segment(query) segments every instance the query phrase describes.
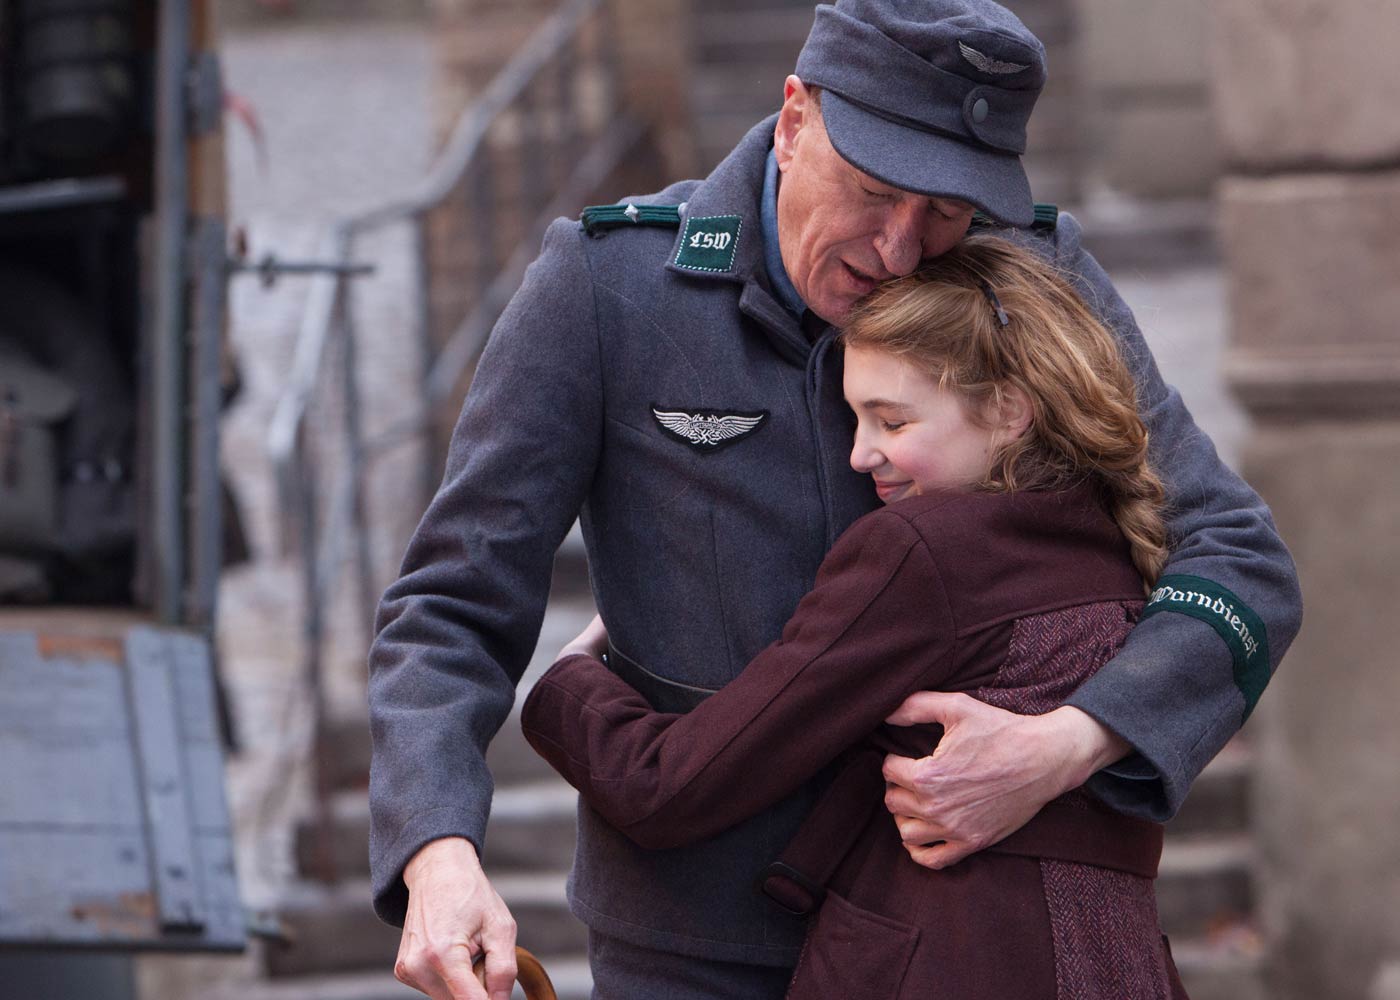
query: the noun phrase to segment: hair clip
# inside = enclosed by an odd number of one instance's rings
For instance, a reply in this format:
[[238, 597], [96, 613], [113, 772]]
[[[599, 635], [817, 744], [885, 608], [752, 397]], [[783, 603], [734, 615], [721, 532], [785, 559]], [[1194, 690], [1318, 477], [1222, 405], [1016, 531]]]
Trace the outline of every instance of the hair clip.
[[979, 283], [983, 292], [996, 314], [1001, 326], [1005, 327], [1009, 325], [1009, 317], [989, 282], [984, 279], [979, 279]]

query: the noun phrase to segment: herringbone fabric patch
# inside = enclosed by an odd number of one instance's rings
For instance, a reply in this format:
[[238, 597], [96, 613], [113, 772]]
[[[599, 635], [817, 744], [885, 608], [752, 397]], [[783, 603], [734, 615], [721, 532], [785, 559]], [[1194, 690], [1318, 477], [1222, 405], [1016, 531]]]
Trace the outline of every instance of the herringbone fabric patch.
[[[1041, 866], [1056, 961], [1057, 1000], [1157, 1000], [1170, 996], [1152, 880], [1089, 865], [1043, 859]], [[1038, 714], [1054, 709], [1122, 647], [1136, 620], [1142, 604], [1109, 602], [1075, 607], [1020, 619], [1014, 625], [1006, 659], [992, 684], [974, 693], [979, 700], [1021, 714]], [[1088, 808], [1091, 801], [1088, 793], [1076, 789], [1058, 800]]]
[[1042, 859], [1041, 865], [1055, 953], [1057, 1000], [1168, 1000], [1170, 993], [1152, 880], [1099, 867]]
[[1142, 604], [1102, 603], [1078, 606], [1016, 620], [1006, 658], [992, 684], [977, 690], [973, 695], [983, 702], [1021, 714], [1041, 714], [1057, 707], [1090, 676], [1099, 670], [1122, 646], [1132, 628]]

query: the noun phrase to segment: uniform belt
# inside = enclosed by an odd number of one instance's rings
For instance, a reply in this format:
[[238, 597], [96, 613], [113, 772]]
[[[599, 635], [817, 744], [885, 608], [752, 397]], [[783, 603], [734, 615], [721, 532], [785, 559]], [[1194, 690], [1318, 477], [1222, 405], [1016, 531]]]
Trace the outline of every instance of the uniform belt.
[[[803, 916], [817, 909], [825, 894], [825, 887], [866, 826], [871, 809], [882, 803], [885, 785], [881, 771], [882, 753], [864, 750], [849, 759], [776, 862], [766, 867], [758, 878], [758, 888], [789, 912]], [[1119, 814], [1083, 798], [1053, 800], [1019, 830], [985, 850], [989, 852], [1070, 862], [1112, 869], [1147, 878], [1156, 878], [1163, 842], [1162, 825]]]
[[606, 660], [609, 669], [645, 698], [655, 711], [667, 713], [688, 713], [713, 694], [715, 690], [665, 678], [651, 672], [610, 644]]

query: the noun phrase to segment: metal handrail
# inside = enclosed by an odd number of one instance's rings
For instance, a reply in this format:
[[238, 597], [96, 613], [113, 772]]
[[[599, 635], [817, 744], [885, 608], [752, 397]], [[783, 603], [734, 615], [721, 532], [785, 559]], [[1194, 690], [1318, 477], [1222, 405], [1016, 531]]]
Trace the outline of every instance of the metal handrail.
[[355, 224], [368, 228], [434, 208], [450, 195], [470, 167], [494, 123], [518, 100], [527, 88], [573, 38], [588, 18], [602, 7], [602, 0], [568, 0], [539, 27], [458, 120], [441, 155], [415, 193], [400, 201], [394, 202], [360, 216]]
[[[604, 0], [569, 0], [542, 24], [474, 102], [459, 118], [443, 150], [426, 178], [411, 195], [332, 223], [323, 248], [324, 259], [348, 265], [354, 238], [398, 222], [418, 219], [441, 205], [457, 188], [478, 155], [491, 128], [577, 32], [586, 19], [601, 7]], [[311, 299], [303, 320], [287, 390], [278, 401], [269, 430], [267, 449], [281, 483], [293, 465], [297, 437], [304, 423], [333, 322], [335, 292], [345, 279], [341, 274], [312, 277]]]
[[[318, 749], [324, 732], [325, 710], [322, 679], [327, 609], [349, 542], [353, 544], [358, 605], [368, 624], [377, 594], [372, 570], [365, 497], [366, 469], [372, 461], [431, 430], [435, 408], [449, 398], [481, 350], [492, 326], [519, 282], [549, 219], [578, 210], [580, 201], [599, 186], [641, 136], [641, 127], [617, 106], [617, 69], [606, 24], [594, 31], [593, 63], [587, 66], [570, 61], [590, 21], [606, 18], [606, 0], [566, 0], [531, 36], [458, 119], [442, 152], [422, 182], [404, 196], [332, 223], [325, 234], [317, 257], [332, 264], [327, 273], [314, 275], [287, 382], [277, 403], [267, 438], [267, 451], [274, 467], [281, 506], [283, 549], [295, 538], [303, 577], [303, 674], [310, 696]], [[526, 140], [543, 142], [529, 94], [553, 69], [558, 75], [560, 101], [574, 102], [575, 81], [563, 76], [578, 69], [601, 73], [601, 118], [607, 124], [548, 198], [534, 198], [540, 191], [527, 191], [520, 200], [548, 202], [544, 212], [520, 216], [531, 220], [519, 244], [490, 277], [479, 269], [474, 297], [440, 349], [430, 335], [430, 273], [427, 263], [427, 218], [449, 204], [470, 177], [476, 180], [474, 208], [490, 214], [494, 206], [485, 169], [494, 131], [516, 111]], [[363, 237], [405, 222], [412, 227], [416, 271], [415, 297], [422, 380], [419, 411], [367, 440], [361, 425], [351, 294], [352, 260]], [[332, 372], [339, 378], [344, 461], [338, 470], [316, 470], [310, 445], [320, 388]], [[556, 149], [571, 145], [577, 125], [572, 109], [558, 109]], [[526, 180], [540, 181], [542, 149], [526, 148]], [[328, 828], [329, 790], [320, 785], [318, 774], [317, 809], [323, 830]], [[421, 479], [425, 502], [435, 484], [436, 471], [425, 462]], [[334, 880], [329, 850], [323, 850], [321, 876]]]

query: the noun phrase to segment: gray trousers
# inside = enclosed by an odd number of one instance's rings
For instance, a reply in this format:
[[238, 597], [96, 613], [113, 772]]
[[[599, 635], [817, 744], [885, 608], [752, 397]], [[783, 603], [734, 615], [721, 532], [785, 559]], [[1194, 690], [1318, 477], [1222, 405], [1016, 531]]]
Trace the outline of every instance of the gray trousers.
[[697, 958], [649, 949], [589, 931], [589, 959], [594, 982], [592, 1000], [783, 1000], [793, 972], [789, 969], [749, 965]]

